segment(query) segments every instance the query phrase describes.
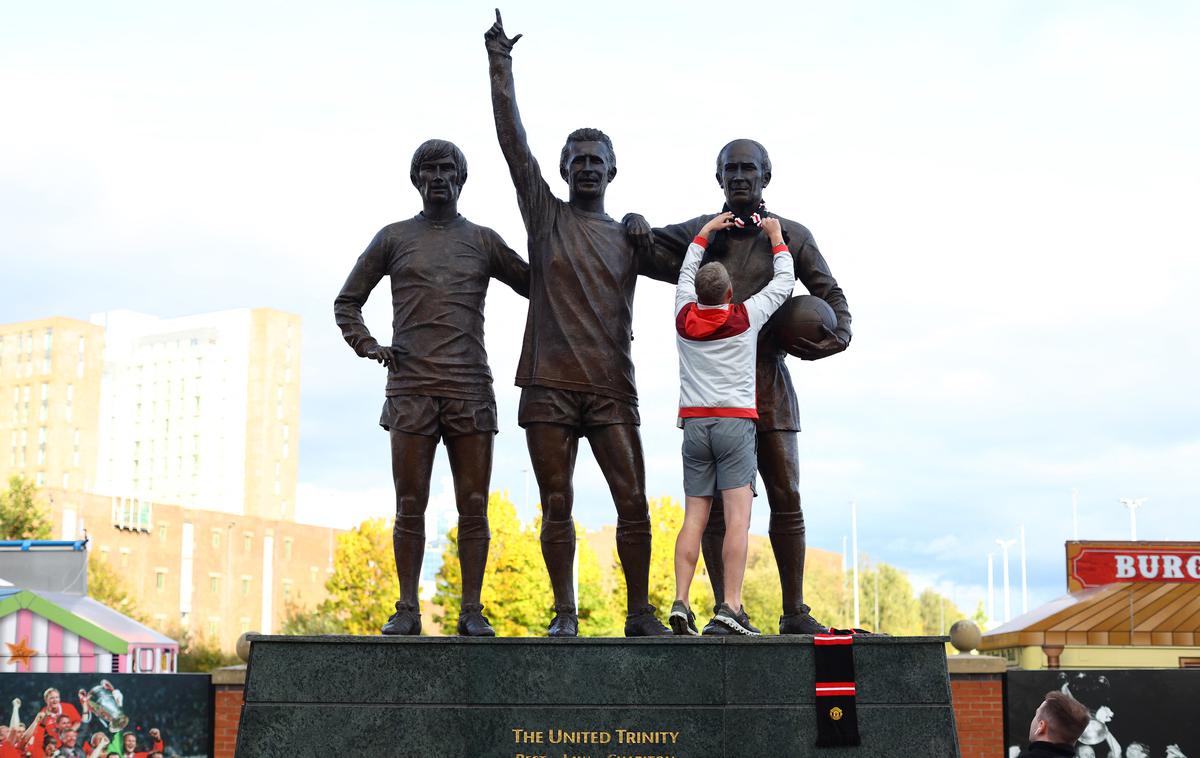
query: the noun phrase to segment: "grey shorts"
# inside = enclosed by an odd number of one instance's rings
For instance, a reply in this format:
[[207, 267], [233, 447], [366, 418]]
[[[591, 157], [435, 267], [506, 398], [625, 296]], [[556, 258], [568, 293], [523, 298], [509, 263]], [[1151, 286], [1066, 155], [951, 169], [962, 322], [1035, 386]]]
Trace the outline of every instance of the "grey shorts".
[[754, 493], [757, 467], [757, 432], [754, 420], [742, 418], [688, 418], [684, 420], [682, 449], [685, 495], [693, 497], [711, 497], [720, 491], [749, 485]]

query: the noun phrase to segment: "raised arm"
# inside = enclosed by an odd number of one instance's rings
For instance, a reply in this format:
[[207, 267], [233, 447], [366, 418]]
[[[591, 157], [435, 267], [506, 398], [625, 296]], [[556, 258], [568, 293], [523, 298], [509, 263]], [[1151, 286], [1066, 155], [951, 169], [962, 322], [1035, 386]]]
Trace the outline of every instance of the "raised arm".
[[359, 258], [335, 300], [334, 307], [335, 319], [347, 343], [353, 348], [357, 355], [375, 360], [393, 370], [399, 368], [399, 359], [390, 347], [382, 347], [370, 333], [363, 319], [362, 308], [374, 288], [386, 273], [387, 265], [386, 236], [382, 229]]
[[697, 301], [695, 289], [695, 277], [705, 250], [714, 231], [732, 226], [733, 213], [725, 212], [710, 219], [698, 232], [688, 246], [678, 273], [678, 282], [676, 291], [675, 314], [688, 304]]
[[553, 202], [554, 197], [542, 176], [539, 165], [531, 153], [516, 101], [511, 55], [514, 44], [524, 35], [519, 34], [512, 38], [506, 37], [499, 9], [496, 9], [496, 21], [485, 34], [485, 46], [488, 52], [492, 105], [498, 140], [517, 192], [519, 205], [526, 227], [530, 229], [530, 220], [544, 216], [547, 204]]
[[777, 218], [767, 217], [759, 225], [767, 235], [772, 246], [773, 260], [773, 276], [766, 286], [745, 302], [752, 326], [756, 330], [762, 327], [774, 312], [786, 301], [793, 291], [796, 279], [792, 257], [783, 239], [781, 226]]

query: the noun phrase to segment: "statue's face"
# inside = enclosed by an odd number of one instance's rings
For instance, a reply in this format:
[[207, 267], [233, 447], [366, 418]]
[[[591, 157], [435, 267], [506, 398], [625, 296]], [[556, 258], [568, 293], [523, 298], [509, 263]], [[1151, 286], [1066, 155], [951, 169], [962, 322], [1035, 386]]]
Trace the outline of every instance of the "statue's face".
[[770, 174], [763, 170], [760, 150], [753, 144], [747, 141], [736, 141], [727, 147], [722, 154], [717, 179], [724, 191], [727, 204], [731, 206], [756, 206], [761, 202], [763, 190], [770, 180]]
[[608, 183], [615, 177], [616, 171], [610, 152], [604, 142], [594, 141], [571, 141], [565, 169], [566, 174], [565, 178], [574, 196], [586, 198], [602, 197], [605, 193]]
[[417, 181], [417, 188], [425, 202], [432, 205], [446, 205], [457, 201], [461, 188], [458, 182], [458, 168], [452, 156], [446, 156], [423, 162], [418, 166]]

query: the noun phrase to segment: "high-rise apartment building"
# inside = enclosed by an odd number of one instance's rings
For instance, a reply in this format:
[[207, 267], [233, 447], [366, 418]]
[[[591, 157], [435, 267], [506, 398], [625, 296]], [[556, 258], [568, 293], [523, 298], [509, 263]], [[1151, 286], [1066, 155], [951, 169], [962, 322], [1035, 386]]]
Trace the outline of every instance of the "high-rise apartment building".
[[283, 520], [294, 518], [297, 468], [296, 446], [299, 415], [300, 320], [297, 316], [268, 309], [241, 309], [166, 319], [125, 311], [106, 312], [92, 318], [104, 331], [104, 360], [100, 406], [96, 493], [117, 497]]
[[10, 475], [20, 474], [40, 485], [90, 491], [96, 486], [98, 427], [104, 334], [102, 327], [70, 318], [47, 318], [34, 321], [0, 325], [0, 484], [6, 483]]

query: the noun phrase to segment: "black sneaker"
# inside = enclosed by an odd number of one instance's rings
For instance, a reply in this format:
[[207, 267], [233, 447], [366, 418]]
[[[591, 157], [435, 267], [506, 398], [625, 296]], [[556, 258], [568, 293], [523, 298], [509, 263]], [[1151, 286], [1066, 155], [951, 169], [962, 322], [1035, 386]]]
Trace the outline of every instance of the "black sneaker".
[[461, 610], [457, 625], [457, 633], [462, 636], [479, 637], [495, 637], [495, 632], [489, 621], [482, 613], [482, 605], [465, 605]]
[[716, 613], [721, 606], [719, 604], [713, 607], [714, 616], [705, 626], [702, 631], [702, 636], [726, 636], [735, 633], [722, 623], [717, 620]]
[[381, 629], [382, 635], [397, 636], [403, 635], [408, 636], [421, 634], [421, 620], [418, 606], [414, 606], [401, 602], [397, 602], [395, 611]]
[[727, 604], [718, 605], [715, 621], [725, 626], [734, 633], [749, 636], [757, 636], [762, 633], [751, 624], [748, 616], [742, 607], [735, 613]]
[[810, 615], [810, 608], [805, 605], [801, 605], [799, 613], [781, 615], [779, 625], [779, 634], [823, 634], [829, 632], [829, 627], [820, 623]]
[[675, 635], [698, 636], [699, 634], [695, 621], [695, 615], [685, 604], [679, 601], [675, 601], [672, 606], [671, 612], [669, 616], [669, 623], [673, 632]]
[[665, 636], [671, 635], [671, 631], [660, 622], [656, 615], [656, 608], [648, 604], [644, 609], [636, 613], [630, 613], [627, 617], [625, 625], [625, 637], [642, 637]]
[[551, 637], [578, 637], [578, 616], [574, 607], [569, 606], [555, 607], [556, 614], [549, 625], [547, 635]]

